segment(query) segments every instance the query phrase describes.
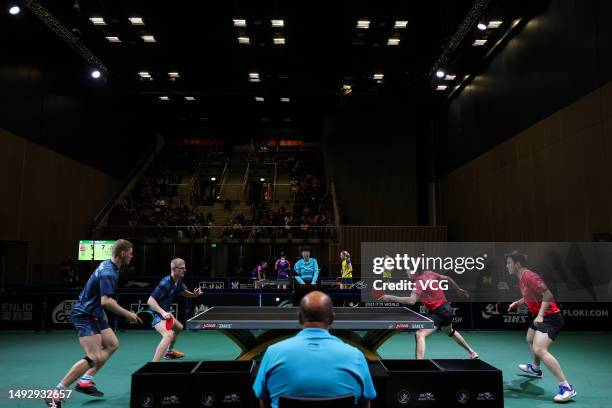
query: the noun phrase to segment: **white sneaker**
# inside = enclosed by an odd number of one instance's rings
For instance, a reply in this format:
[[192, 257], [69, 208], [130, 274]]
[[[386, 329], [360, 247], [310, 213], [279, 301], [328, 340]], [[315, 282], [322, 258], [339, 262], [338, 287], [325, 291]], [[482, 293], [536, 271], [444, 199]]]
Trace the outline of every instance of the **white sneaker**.
[[469, 355], [470, 359], [478, 359], [479, 357], [478, 353], [474, 351], [470, 352]]
[[563, 403], [568, 401], [572, 398], [577, 395], [572, 385], [569, 385], [569, 387], [563, 385], [559, 385], [559, 393], [553, 398], [554, 402]]
[[541, 378], [543, 374], [541, 369], [535, 369], [532, 364], [533, 363], [528, 363], [526, 364], [522, 364], [518, 365], [518, 368], [522, 371], [532, 376], [537, 378]]

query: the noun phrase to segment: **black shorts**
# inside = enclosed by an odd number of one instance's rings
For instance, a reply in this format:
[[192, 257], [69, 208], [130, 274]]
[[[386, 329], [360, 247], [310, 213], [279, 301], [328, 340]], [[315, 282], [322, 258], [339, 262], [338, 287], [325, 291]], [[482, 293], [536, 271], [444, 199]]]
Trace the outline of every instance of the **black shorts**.
[[564, 326], [564, 320], [562, 314], [559, 312], [544, 316], [543, 322], [537, 327], [534, 325], [533, 320], [529, 327], [534, 330], [547, 334], [551, 340], [555, 340], [556, 337], [559, 332]]
[[454, 313], [453, 309], [450, 303], [447, 302], [436, 309], [434, 311], [428, 312], [428, 316], [433, 322], [436, 327], [440, 328], [448, 326], [452, 324]]

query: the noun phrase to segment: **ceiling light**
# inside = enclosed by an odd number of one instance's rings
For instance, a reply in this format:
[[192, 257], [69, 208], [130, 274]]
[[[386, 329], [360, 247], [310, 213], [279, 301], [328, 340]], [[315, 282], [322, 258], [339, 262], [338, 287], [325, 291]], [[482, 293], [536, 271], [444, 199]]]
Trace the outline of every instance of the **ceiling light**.
[[439, 78], [443, 78], [445, 76], [445, 72], [441, 70], [439, 70], [436, 72], [436, 76]]
[[167, 96], [159, 96], [159, 100], [164, 101], [169, 101], [169, 97]]
[[10, 7], [9, 12], [12, 15], [16, 15], [20, 13], [20, 9], [17, 5]]
[[384, 78], [384, 74], [380, 73], [377, 73], [373, 74], [373, 79], [376, 80], [382, 80]]
[[478, 29], [482, 31], [483, 31], [487, 29], [487, 25], [486, 25], [483, 23], [478, 23], [477, 26]]
[[210, 180], [212, 181], [216, 181], [216, 177], [211, 177]]
[[264, 97], [256, 96], [255, 99], [256, 102], [264, 102], [265, 98], [264, 100]]
[[447, 74], [444, 79], [448, 81], [452, 81], [453, 80], [456, 78], [456, 75], [453, 75]]
[[290, 98], [288, 97], [281, 97], [280, 100], [282, 102], [290, 102]]
[[273, 39], [273, 43], [276, 45], [281, 45], [285, 44], [285, 38], [279, 37], [280, 38], [275, 38]]
[[144, 35], [140, 37], [142, 38], [144, 42], [149, 43], [155, 43], [156, 41], [156, 40], [153, 35]]
[[106, 23], [102, 17], [90, 17], [90, 21], [95, 25], [106, 25]]
[[249, 82], [261, 82], [259, 78], [249, 78]]
[[259, 79], [259, 73], [255, 72], [251, 72], [248, 74], [250, 79]]
[[140, 17], [130, 17], [128, 19], [132, 25], [145, 25], [142, 18]]
[[238, 37], [238, 40], [239, 44], [250, 44], [250, 38], [248, 37]]
[[272, 27], [284, 27], [284, 20], [280, 19], [272, 19], [271, 22]]
[[408, 21], [404, 20], [397, 20], [396, 22], [395, 20], [394, 28], [406, 28]]
[[260, 178], [260, 181], [263, 182], [265, 181], [265, 178]]
[[370, 21], [368, 20], [358, 20], [357, 23], [357, 28], [362, 29], [368, 29], [370, 24]]
[[195, 101], [195, 97], [191, 96], [185, 96], [185, 100], [188, 101]]
[[121, 40], [116, 36], [106, 36], [105, 38], [111, 43], [121, 43]]
[[245, 27], [247, 26], [246, 21], [245, 19], [233, 19], [233, 23], [235, 27]]
[[482, 46], [488, 41], [484, 39], [477, 39], [477, 41], [476, 39], [472, 45], [475, 46]]
[[493, 20], [488, 23], [488, 28], [493, 28], [493, 29], [497, 28], [502, 25], [503, 22], [500, 20]]
[[101, 74], [99, 70], [93, 70], [91, 73], [91, 77], [95, 79], [97, 79], [101, 77]]
[[138, 72], [138, 75], [142, 78], [150, 78], [151, 76], [149, 72], [145, 71], [142, 71]]
[[179, 78], [180, 76], [179, 72], [168, 72], [168, 76], [171, 78]]
[[447, 89], [447, 85], [438, 85], [436, 88], [436, 90], [440, 91], [445, 90]]
[[387, 45], [391, 46], [395, 46], [399, 45], [400, 39], [398, 38], [389, 38], [387, 44]]
[[347, 84], [343, 84], [342, 87], [342, 93], [343, 95], [347, 95], [351, 93], [352, 91], [352, 86]]

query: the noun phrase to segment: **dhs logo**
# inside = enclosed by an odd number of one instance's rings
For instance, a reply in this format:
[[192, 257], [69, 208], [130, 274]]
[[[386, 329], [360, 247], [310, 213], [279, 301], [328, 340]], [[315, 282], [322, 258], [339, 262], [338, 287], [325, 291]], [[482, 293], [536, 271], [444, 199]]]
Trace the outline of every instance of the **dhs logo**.
[[58, 324], [68, 324], [72, 323], [71, 318], [71, 313], [75, 303], [77, 303], [77, 300], [65, 300], [56, 306], [53, 311], [52, 316], [52, 322]]
[[435, 401], [436, 399], [434, 394], [430, 392], [426, 392], [428, 393], [423, 393], [419, 394], [419, 396], [418, 400], [421, 401]]
[[409, 403], [411, 399], [411, 395], [409, 391], [405, 390], [400, 390], [397, 395], [397, 402], [400, 404], [407, 404]]
[[230, 394], [225, 394], [223, 400], [223, 404], [227, 404], [240, 403], [241, 401], [240, 394], [238, 393], [228, 393]]
[[456, 392], [456, 399], [459, 404], [464, 404], [468, 403], [470, 398], [468, 390], [462, 389]]
[[161, 404], [162, 405], [181, 405], [181, 401], [179, 397], [175, 395], [171, 395], [169, 396], [165, 396], [162, 401]]
[[482, 393], [479, 393], [476, 399], [479, 401], [493, 401], [496, 399], [494, 393], [490, 392], [486, 392]]

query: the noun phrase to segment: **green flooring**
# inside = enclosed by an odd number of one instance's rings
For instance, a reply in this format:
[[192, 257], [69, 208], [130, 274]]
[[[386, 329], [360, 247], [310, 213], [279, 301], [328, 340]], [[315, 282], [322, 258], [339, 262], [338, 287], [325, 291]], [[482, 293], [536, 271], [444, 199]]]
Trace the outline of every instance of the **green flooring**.
[[[44, 333], [20, 332], [0, 332], [0, 407], [22, 407], [45, 406], [39, 401], [21, 401], [8, 399], [8, 392], [12, 389], [43, 389], [56, 384], [74, 362], [83, 355], [74, 331], [55, 331]], [[612, 332], [562, 332], [551, 351], [558, 359], [578, 394], [571, 407], [612, 407]], [[557, 382], [545, 368], [543, 379], [533, 379], [521, 376], [517, 371], [516, 364], [529, 361], [530, 355], [522, 332], [465, 332], [466, 338], [479, 353], [482, 359], [502, 370], [504, 379], [505, 408], [544, 407], [556, 406], [551, 400], [557, 389]], [[85, 407], [129, 407], [130, 375], [151, 358], [159, 339], [158, 335], [152, 331], [119, 332], [120, 348], [96, 377], [96, 383], [107, 395], [102, 399], [95, 399], [75, 392], [66, 406], [70, 408]], [[210, 359], [215, 360], [232, 359], [238, 354], [238, 348], [220, 333], [212, 332], [182, 333], [176, 347], [186, 353], [186, 360]], [[436, 333], [428, 339], [427, 358], [461, 358], [465, 356], [463, 350], [441, 333]], [[413, 358], [414, 348], [414, 337], [408, 333], [400, 333], [386, 342], [379, 352], [385, 358]]]

